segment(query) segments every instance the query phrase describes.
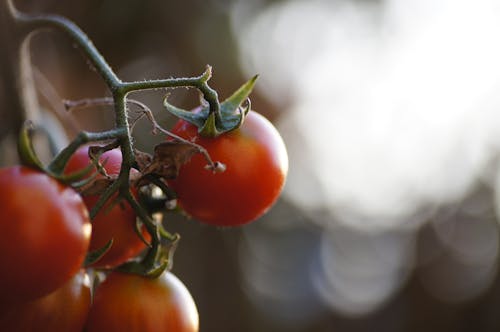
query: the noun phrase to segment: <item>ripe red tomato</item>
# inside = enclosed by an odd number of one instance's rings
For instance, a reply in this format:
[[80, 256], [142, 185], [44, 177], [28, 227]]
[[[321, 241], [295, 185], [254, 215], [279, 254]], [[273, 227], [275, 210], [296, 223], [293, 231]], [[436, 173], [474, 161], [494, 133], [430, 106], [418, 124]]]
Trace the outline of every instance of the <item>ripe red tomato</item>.
[[183, 283], [170, 272], [165, 272], [158, 278], [153, 279], [131, 274], [113, 272], [107, 278], [96, 290], [93, 303], [89, 315], [86, 327], [86, 332], [157, 332], [161, 331], [178, 332], [197, 332], [199, 323], [197, 309], [192, 297]]
[[172, 132], [204, 147], [214, 161], [219, 161], [226, 165], [226, 170], [220, 174], [205, 170], [206, 161], [201, 154], [195, 155], [189, 162], [182, 166], [176, 179], [169, 182], [176, 192], [179, 199], [179, 205], [190, 215], [199, 221], [218, 226], [232, 226], [241, 225], [252, 221], [263, 215], [274, 203], [282, 190], [288, 170], [288, 161], [286, 149], [283, 140], [273, 125], [266, 118], [251, 110], [240, 128], [214, 138], [200, 137], [195, 126], [183, 120], [179, 120], [173, 128]]
[[0, 314], [0, 331], [30, 332], [34, 331], [41, 332], [69, 332], [82, 331], [89, 311], [91, 298], [90, 283], [88, 277], [83, 270], [82, 270], [61, 287], [48, 295], [38, 299], [8, 307], [7, 310]]
[[89, 244], [91, 228], [87, 210], [79, 194], [71, 188], [64, 185], [45, 174], [22, 166], [16, 166], [0, 169], [0, 233], [2, 237], [0, 244], [0, 302], [4, 304], [13, 301], [23, 301], [43, 296], [60, 287], [78, 272], [84, 260]]
[[[92, 234], [89, 251], [98, 250], [103, 247], [113, 238], [113, 245], [105, 255], [93, 265], [97, 267], [114, 267], [138, 255], [146, 246], [136, 233], [135, 229], [136, 215], [133, 209], [128, 203], [124, 202], [115, 205], [112, 198], [98, 213], [92, 221]], [[107, 173], [111, 175], [119, 174], [122, 160], [122, 155], [120, 149], [114, 149], [104, 153], [99, 159]], [[77, 150], [70, 159], [65, 169], [65, 173], [67, 174], [84, 169], [90, 165], [90, 160], [88, 154], [88, 146], [84, 146]], [[95, 205], [100, 196], [96, 195], [94, 196], [84, 196], [84, 201], [89, 210]], [[150, 239], [149, 234], [144, 230], [143, 235], [145, 239]]]

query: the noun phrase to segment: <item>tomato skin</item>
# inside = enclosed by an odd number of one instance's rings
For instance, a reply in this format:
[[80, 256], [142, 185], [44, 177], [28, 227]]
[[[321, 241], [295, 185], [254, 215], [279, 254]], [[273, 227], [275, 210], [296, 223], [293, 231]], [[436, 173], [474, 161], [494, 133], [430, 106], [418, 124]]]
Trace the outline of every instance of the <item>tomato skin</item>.
[[[113, 206], [113, 197], [98, 213], [92, 221], [92, 234], [89, 251], [97, 250], [103, 247], [113, 238], [113, 244], [107, 253], [92, 266], [96, 267], [115, 267], [134, 257], [146, 248], [146, 246], [136, 233], [135, 229], [136, 215], [131, 206], [126, 202], [122, 202]], [[122, 160], [122, 155], [120, 149], [113, 149], [104, 153], [99, 159], [107, 173], [111, 175], [117, 175], [120, 171]], [[83, 146], [76, 151], [66, 165], [65, 172], [67, 174], [84, 169], [91, 164], [88, 155], [88, 146]], [[97, 195], [82, 197], [89, 211], [95, 205], [99, 198]], [[144, 239], [150, 239], [149, 235], [144, 229], [143, 233]]]
[[164, 272], [159, 278], [153, 279], [131, 274], [112, 272], [96, 290], [93, 303], [89, 315], [85, 331], [90, 332], [158, 332], [162, 331], [177, 332], [197, 332], [199, 324], [197, 309], [193, 299], [186, 287], [176, 276], [169, 272]]
[[14, 166], [0, 169], [0, 232], [3, 236], [0, 242], [0, 268], [1, 272], [0, 293], [0, 300], [3, 306], [13, 301], [25, 301], [46, 295], [58, 288], [78, 272], [83, 262], [89, 245], [91, 228], [87, 210], [79, 194], [71, 188], [64, 185], [45, 174], [22, 166]]
[[226, 170], [221, 173], [215, 173], [205, 170], [206, 161], [201, 154], [195, 155], [190, 161], [181, 167], [178, 177], [169, 183], [177, 193], [179, 200], [179, 204], [189, 215], [204, 223], [221, 226], [234, 226], [246, 224], [262, 216], [276, 201], [284, 185], [288, 169], [288, 159], [285, 145], [277, 130], [268, 120], [258, 113], [250, 111], [246, 117], [242, 126], [238, 129], [214, 138], [200, 137], [195, 126], [183, 120], [179, 120], [173, 128], [172, 132], [204, 147], [214, 161], [219, 161], [226, 165]]
[[83, 270], [78, 273], [60, 288], [49, 294], [41, 298], [11, 306], [5, 311], [0, 314], [0, 331], [31, 332], [31, 331], [44, 332], [69, 332], [82, 331], [90, 308], [91, 295], [89, 279]]

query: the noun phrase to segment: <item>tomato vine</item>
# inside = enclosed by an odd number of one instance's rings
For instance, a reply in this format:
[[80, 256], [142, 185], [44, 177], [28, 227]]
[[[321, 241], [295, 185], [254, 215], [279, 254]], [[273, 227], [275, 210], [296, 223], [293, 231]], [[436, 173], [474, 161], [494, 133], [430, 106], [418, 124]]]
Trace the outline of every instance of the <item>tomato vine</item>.
[[[123, 268], [143, 275], [158, 275], [167, 265], [166, 258], [162, 256], [161, 243], [162, 237], [170, 241], [177, 241], [179, 235], [173, 235], [162, 229], [160, 230], [161, 225], [153, 221], [148, 213], [132, 194], [130, 190], [130, 170], [137, 162], [132, 143], [131, 126], [128, 119], [128, 95], [132, 92], [155, 89], [165, 89], [183, 87], [193, 87], [199, 90], [207, 104], [208, 108], [218, 124], [223, 123], [221, 116], [221, 104], [216, 91], [210, 87], [208, 83], [212, 75], [212, 68], [208, 65], [202, 74], [195, 77], [173, 78], [139, 81], [122, 81], [115, 73], [88, 37], [76, 24], [64, 17], [56, 15], [38, 15], [28, 14], [18, 11], [11, 0], [6, 1], [11, 18], [19, 30], [23, 31], [25, 38], [29, 40], [29, 33], [45, 28], [53, 28], [67, 35], [82, 51], [110, 90], [112, 103], [115, 115], [115, 125], [113, 129], [101, 132], [80, 132], [72, 142], [57, 155], [48, 166], [44, 167], [37, 159], [30, 142], [30, 128], [25, 126], [21, 133], [21, 143], [20, 154], [23, 162], [39, 169], [43, 169], [52, 176], [64, 180], [62, 172], [70, 157], [84, 144], [113, 140], [120, 149], [123, 157], [121, 168], [117, 178], [101, 193], [99, 199], [89, 211], [92, 220], [117, 191], [121, 198], [127, 201], [135, 211], [151, 237], [149, 250], [140, 263], [133, 261]], [[255, 78], [238, 91], [238, 100], [233, 99], [228, 102], [222, 104], [223, 110], [227, 113], [240, 107], [242, 99], [246, 99], [253, 86]], [[217, 168], [203, 148], [198, 147], [214, 170]], [[24, 40], [21, 47], [27, 47], [26, 40]], [[218, 170], [224, 169], [218, 164]], [[238, 123], [229, 129], [234, 129]], [[183, 138], [176, 137], [184, 142]]]
[[[170, 274], [173, 254], [181, 236], [167, 231], [153, 215], [157, 210], [180, 209], [199, 221], [218, 226], [237, 226], [256, 220], [272, 206], [281, 192], [287, 175], [288, 163], [285, 146], [278, 132], [269, 121], [251, 109], [250, 95], [258, 76], [254, 76], [221, 103], [217, 92], [209, 84], [213, 69], [209, 64], [199, 76], [136, 81], [125, 81], [119, 78], [85, 33], [72, 21], [63, 16], [47, 14], [30, 14], [17, 10], [12, 0], [0, 1], [0, 25], [10, 28], [0, 33], [10, 36], [7, 51], [9, 59], [14, 65], [16, 108], [20, 109], [15, 128], [18, 133], [18, 157], [23, 165], [2, 170], [3, 181], [22, 193], [28, 192], [30, 188], [16, 188], [16, 182], [23, 183], [30, 177], [47, 179], [62, 190], [43, 198], [44, 187], [39, 188], [40, 196], [57, 208], [58, 204], [74, 196], [81, 213], [78, 228], [87, 228], [80, 255], [69, 268], [58, 274], [61, 280], [47, 272], [47, 287], [37, 295], [57, 300], [64, 292], [62, 276], [67, 282], [76, 269], [92, 267], [108, 277], [96, 291], [98, 296], [115, 298], [116, 280], [121, 280], [124, 288], [137, 284], [146, 289], [178, 290], [185, 302], [165, 298], [159, 310], [178, 311], [181, 321], [163, 321], [167, 324], [185, 324], [185, 331], [198, 330], [196, 307], [182, 284]], [[42, 117], [39, 110], [29, 51], [30, 39], [34, 32], [47, 28], [62, 32], [79, 48], [107, 86], [111, 96], [63, 102], [67, 110], [104, 105], [112, 107], [115, 121], [112, 129], [97, 132], [81, 131], [59, 151], [53, 153], [49, 162], [42, 162], [35, 147], [33, 133], [39, 129]], [[12, 198], [0, 187], [2, 210], [7, 213], [0, 226], [18, 231], [21, 236], [32, 236], [35, 225], [43, 225], [46, 253], [61, 252], [68, 241], [50, 237], [53, 216], [26, 210], [21, 195]], [[164, 108], [179, 119], [173, 129], [167, 130], [160, 125], [147, 105], [129, 97], [134, 91], [165, 90]], [[168, 138], [155, 146], [151, 154], [137, 150], [132, 143], [135, 122], [145, 117], [152, 124], [152, 134], [165, 134]], [[196, 88], [201, 94], [201, 105], [192, 111], [183, 110], [168, 102], [168, 90], [181, 87]], [[23, 294], [11, 287], [13, 292], [6, 301], [0, 301], [0, 322], [6, 322], [1, 309], [12, 304], [11, 300]], [[30, 264], [41, 249], [32, 250], [27, 247], [23, 260]], [[47, 300], [31, 298], [33, 308], [45, 308]], [[61, 230], [73, 220], [60, 213]], [[14, 273], [28, 277], [22, 268], [13, 272], [12, 283], [18, 279]], [[10, 262], [9, 250], [3, 250], [0, 260]], [[148, 314], [140, 308], [128, 308], [142, 315]], [[155, 188], [162, 193], [157, 200], [152, 193]], [[131, 120], [131, 112], [138, 109], [138, 118]], [[8, 175], [22, 167], [16, 178]], [[101, 317], [95, 310], [91, 308], [91, 317]], [[33, 320], [42, 320], [47, 315], [35, 315]], [[86, 315], [88, 308], [86, 304], [81, 313]], [[181, 309], [187, 305], [190, 309], [183, 313]], [[131, 304], [127, 301], [121, 301], [125, 307]], [[44, 261], [36, 260], [45, 269]], [[75, 193], [71, 195], [59, 195], [64, 192]], [[66, 210], [62, 207], [52, 215]]]

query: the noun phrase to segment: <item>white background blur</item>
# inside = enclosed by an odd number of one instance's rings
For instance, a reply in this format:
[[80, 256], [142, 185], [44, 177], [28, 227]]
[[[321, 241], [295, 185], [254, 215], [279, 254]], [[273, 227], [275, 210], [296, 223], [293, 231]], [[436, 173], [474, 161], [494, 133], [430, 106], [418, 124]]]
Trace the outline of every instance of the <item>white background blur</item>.
[[[263, 9], [245, 1], [236, 2], [232, 11], [232, 23], [240, 38], [241, 61], [248, 75], [261, 72], [258, 90], [283, 108], [277, 124], [288, 146], [291, 166], [285, 197], [308, 217], [298, 223], [314, 223], [320, 245], [304, 245], [289, 223], [275, 221], [248, 232], [241, 250], [250, 293], [263, 306], [270, 301], [280, 301], [291, 329], [313, 318], [322, 308], [353, 317], [360, 317], [381, 309], [415, 274], [427, 292], [439, 300], [454, 303], [470, 301], [487, 291], [496, 277], [499, 243], [495, 196], [498, 189], [497, 162], [500, 134], [500, 2], [493, 0], [411, 0], [359, 1], [298, 0], [277, 2]], [[434, 247], [417, 250], [417, 234], [423, 227], [430, 228], [435, 239]], [[290, 260], [290, 253], [298, 246], [311, 249], [303, 260]], [[292, 284], [283, 283], [286, 277], [292, 276]]]

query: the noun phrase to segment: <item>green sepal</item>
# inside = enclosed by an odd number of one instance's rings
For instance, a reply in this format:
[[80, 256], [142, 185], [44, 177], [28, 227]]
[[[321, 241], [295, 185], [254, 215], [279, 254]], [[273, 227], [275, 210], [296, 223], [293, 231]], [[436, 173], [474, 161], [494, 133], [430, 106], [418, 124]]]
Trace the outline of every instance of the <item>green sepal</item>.
[[106, 244], [106, 245], [101, 248], [98, 249], [87, 253], [86, 257], [84, 261], [84, 267], [87, 267], [97, 262], [98, 261], [109, 251], [113, 244], [113, 239], [110, 239]]
[[216, 118], [215, 112], [209, 112], [207, 117], [203, 125], [203, 127], [198, 127], [198, 131], [202, 136], [207, 137], [215, 137], [219, 136], [222, 132], [219, 128], [221, 126], [217, 124], [221, 122], [222, 121], [217, 121]]
[[221, 103], [221, 107], [220, 108], [221, 112], [221, 116], [224, 117], [231, 115], [235, 115], [237, 110], [240, 106], [248, 97], [252, 91], [255, 85], [258, 75], [256, 75], [245, 83], [229, 97]]
[[42, 163], [36, 154], [33, 145], [32, 139], [34, 127], [32, 121], [26, 121], [21, 128], [18, 139], [18, 145], [17, 145], [19, 157], [22, 164], [29, 167], [42, 171], [44, 171], [44, 167]]
[[147, 272], [145, 276], [151, 278], [158, 278], [169, 266], [169, 261], [167, 260], [163, 260], [159, 265], [154, 267], [148, 271]]
[[169, 243], [157, 244], [157, 247], [151, 247], [149, 252], [140, 260], [131, 260], [117, 267], [116, 270], [125, 273], [135, 274], [150, 278], [157, 278], [166, 270], [170, 270], [173, 263], [173, 256], [178, 244], [180, 237], [178, 234], [170, 234], [160, 226], [159, 231], [162, 238], [169, 239]]
[[202, 107], [199, 111], [193, 112], [182, 109], [172, 105], [168, 102], [166, 97], [164, 100], [164, 105], [167, 111], [172, 114], [179, 118], [184, 120], [194, 125], [199, 128], [203, 127], [209, 114], [209, 107]]
[[90, 164], [88, 166], [80, 170], [67, 174], [62, 174], [55, 177], [62, 182], [71, 185], [76, 188], [81, 187], [87, 185], [97, 177], [97, 173], [92, 174], [95, 169], [94, 165]]
[[200, 135], [207, 137], [216, 137], [222, 134], [239, 128], [243, 122], [245, 117], [251, 106], [241, 108], [242, 103], [248, 98], [255, 85], [258, 74], [245, 83], [228, 98], [221, 103], [219, 111], [211, 110], [209, 106], [205, 105], [193, 112], [178, 108], [168, 103], [167, 98], [164, 101], [164, 105], [168, 112], [196, 126]]
[[140, 239], [146, 246], [151, 247], [151, 243], [148, 242], [145, 238], [142, 232], [143, 223], [141, 222], [139, 218], [136, 218], [135, 226], [134, 228], [135, 232]]
[[63, 173], [67, 163], [71, 157], [76, 151], [79, 146], [73, 142], [67, 146], [58, 153], [52, 160], [48, 165], [47, 168], [53, 174], [60, 178], [64, 177]]
[[175, 246], [176, 247], [178, 242], [180, 241], [180, 235], [177, 233], [171, 234], [173, 233], [168, 232], [162, 225], [159, 225], [159, 228], [160, 236], [170, 242], [168, 251], [170, 248]]
[[162, 237], [169, 240], [169, 243], [162, 246], [162, 256], [164, 260], [168, 263], [167, 268], [168, 269], [170, 270], [172, 268], [174, 260], [174, 255], [181, 237], [178, 233], [172, 234], [164, 229], [163, 227], [160, 227], [160, 233]]
[[150, 278], [157, 278], [168, 268], [169, 264], [168, 260], [164, 260], [160, 261], [160, 263], [153, 266], [146, 266], [139, 261], [130, 261], [123, 264], [117, 267], [116, 270], [123, 273], [127, 273], [139, 275]]

